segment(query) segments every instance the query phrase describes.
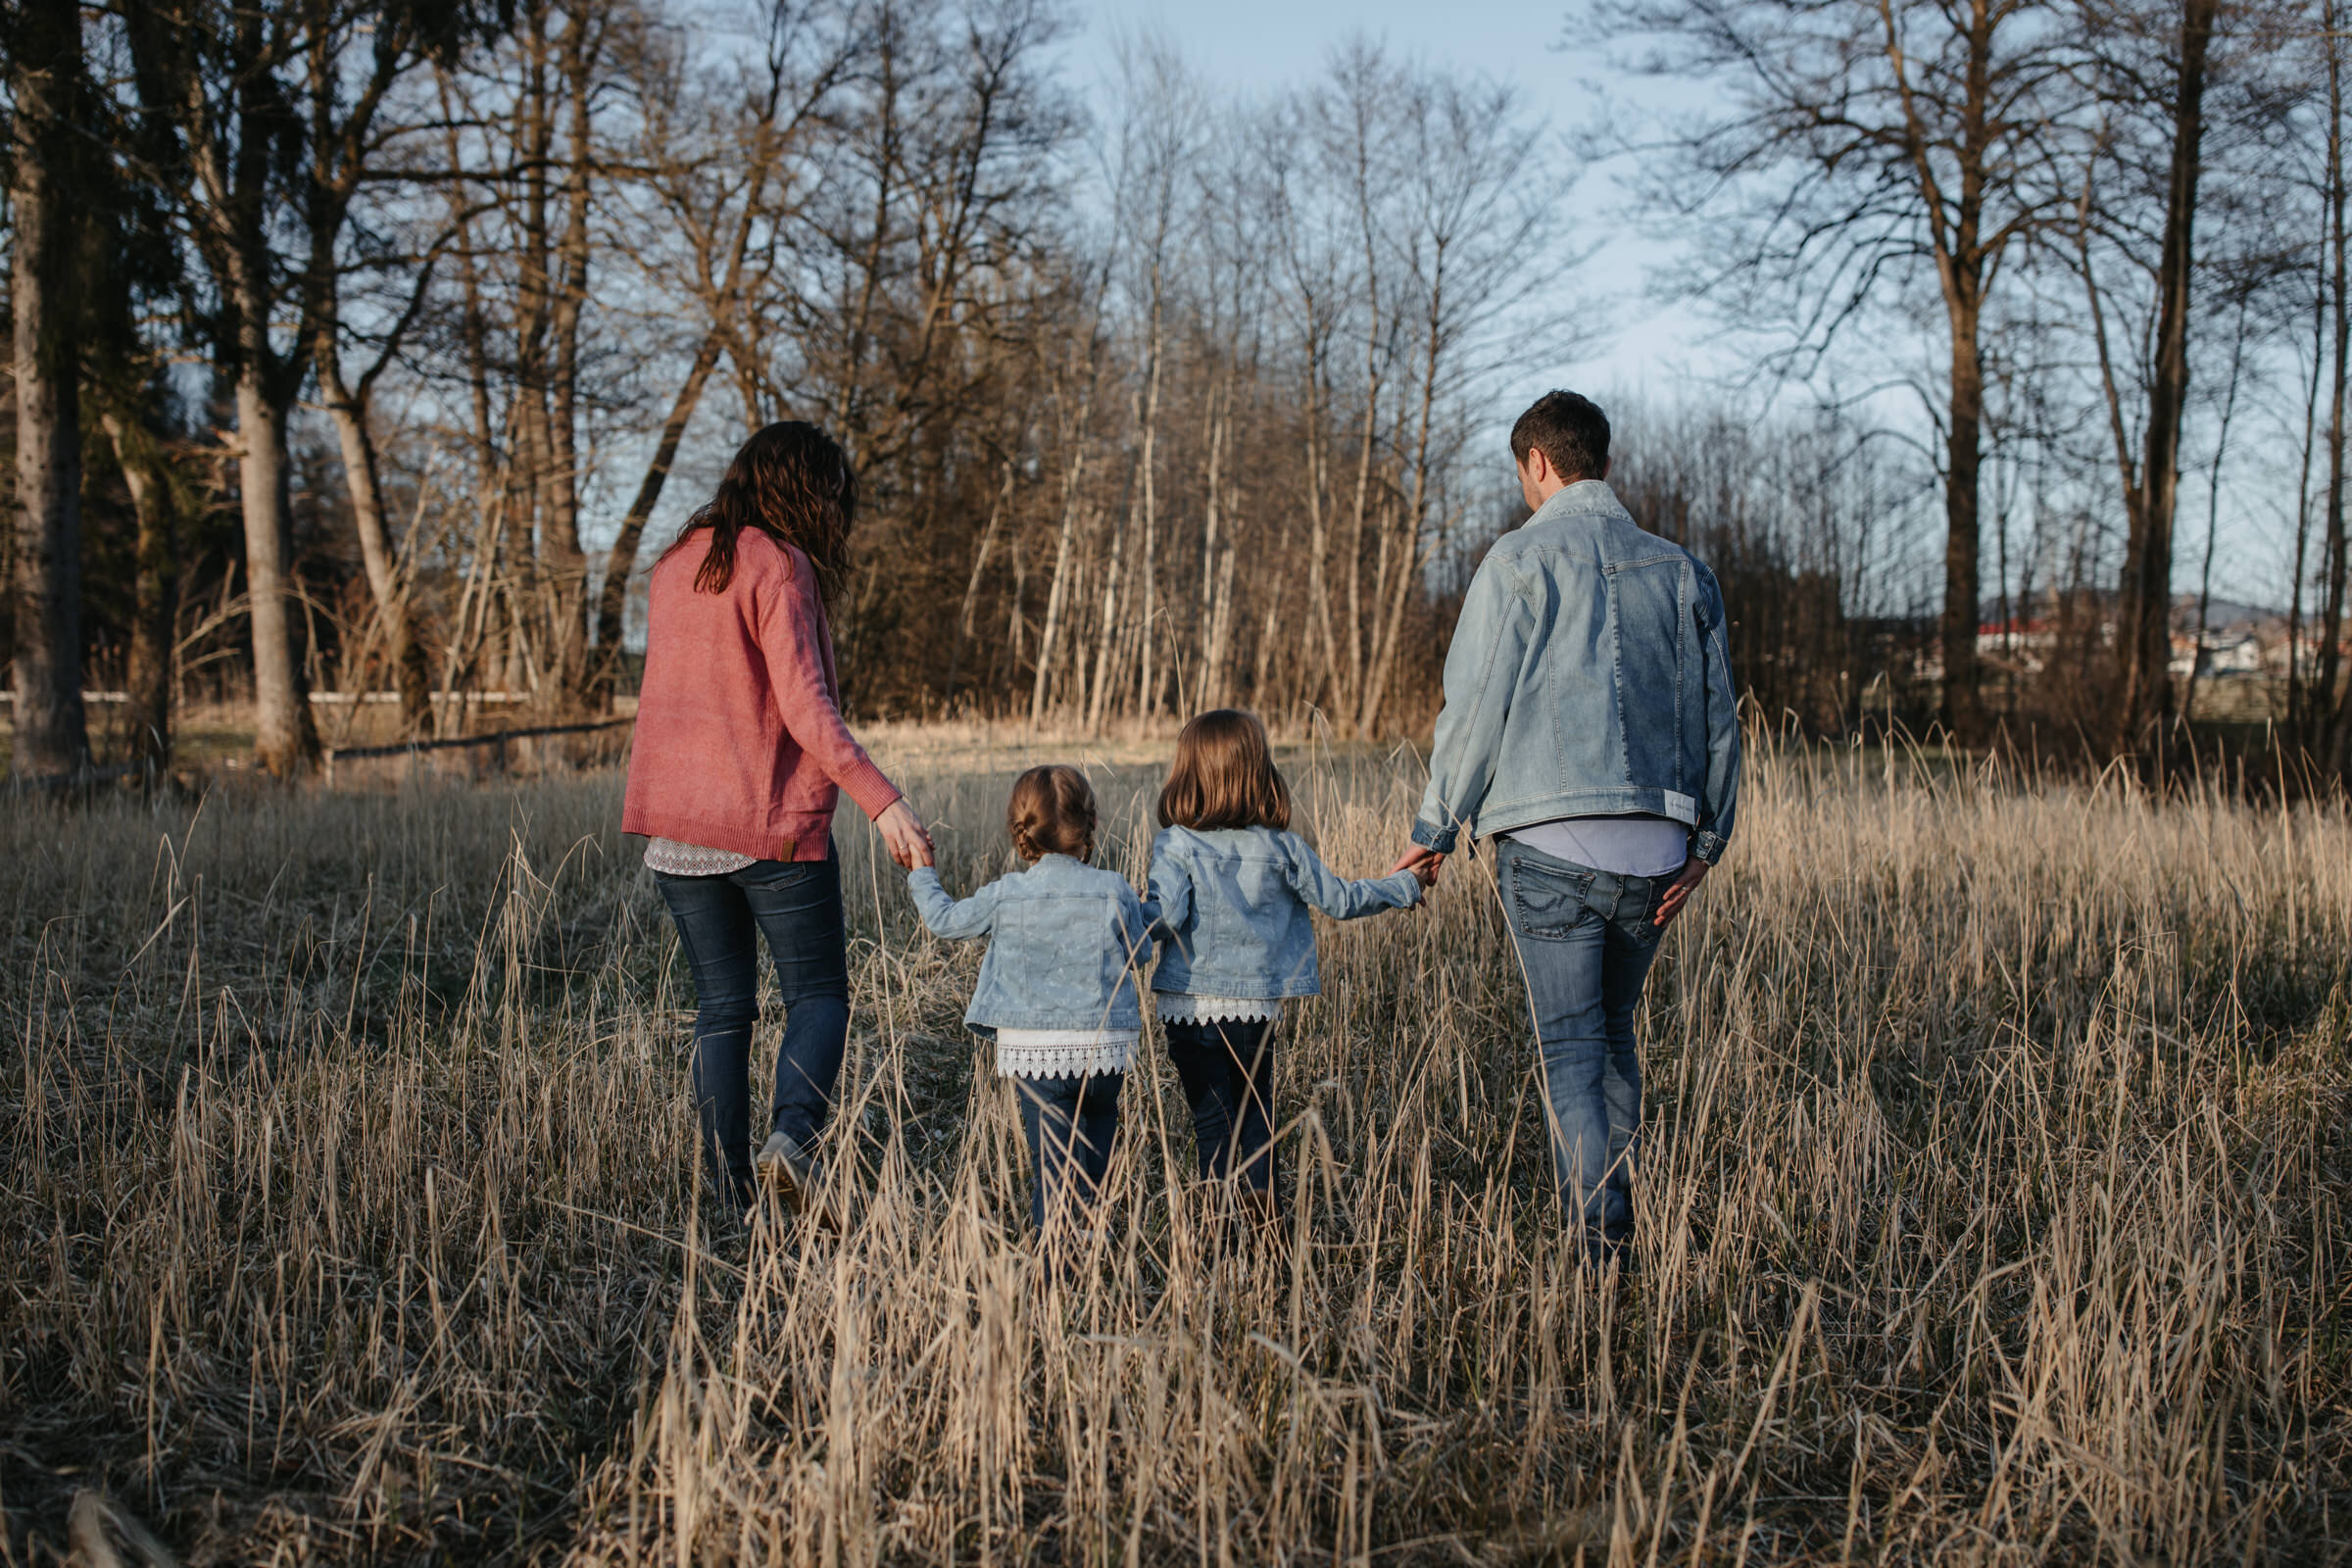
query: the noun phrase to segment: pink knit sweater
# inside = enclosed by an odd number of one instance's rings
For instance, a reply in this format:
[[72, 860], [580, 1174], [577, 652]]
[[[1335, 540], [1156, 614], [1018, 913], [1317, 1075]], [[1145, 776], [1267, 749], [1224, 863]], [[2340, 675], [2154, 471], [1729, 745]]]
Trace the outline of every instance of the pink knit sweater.
[[736, 564], [729, 586], [719, 594], [697, 593], [693, 582], [708, 551], [709, 531], [699, 532], [657, 564], [649, 582], [648, 649], [624, 802], [623, 831], [778, 860], [823, 860], [838, 795], [845, 790], [869, 816], [877, 816], [902, 795], [851, 734], [842, 717], [832, 639], [813, 565], [802, 551], [748, 527], [738, 536]]

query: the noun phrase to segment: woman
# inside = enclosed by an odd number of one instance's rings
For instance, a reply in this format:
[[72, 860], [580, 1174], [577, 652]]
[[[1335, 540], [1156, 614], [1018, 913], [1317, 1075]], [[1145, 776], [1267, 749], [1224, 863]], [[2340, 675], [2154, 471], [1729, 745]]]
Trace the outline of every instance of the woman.
[[[644, 858], [675, 921], [697, 989], [692, 1081], [715, 1189], [746, 1218], [756, 1202], [755, 1173], [764, 1173], [797, 1204], [815, 1179], [811, 1151], [828, 1115], [846, 1042], [849, 1010], [842, 893], [830, 827], [838, 796], [845, 791], [871, 818], [902, 868], [931, 863], [930, 842], [913, 810], [844, 724], [827, 607], [842, 577], [857, 496], [856, 476], [842, 449], [814, 425], [791, 420], [762, 428], [736, 453], [712, 500], [695, 514], [650, 574], [647, 658], [624, 805], [623, 831], [650, 839]], [[749, 1046], [758, 1017], [758, 941], [765, 936], [786, 1012], [768, 1136], [755, 1158], [750, 1146]]]

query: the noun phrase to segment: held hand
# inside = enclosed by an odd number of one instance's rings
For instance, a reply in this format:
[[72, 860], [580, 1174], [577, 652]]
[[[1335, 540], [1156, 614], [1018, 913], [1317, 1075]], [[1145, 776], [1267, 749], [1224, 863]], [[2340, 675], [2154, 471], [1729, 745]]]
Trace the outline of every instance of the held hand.
[[903, 797], [891, 805], [875, 821], [890, 856], [899, 866], [907, 870], [933, 864], [933, 848], [930, 838], [907, 801]]
[[1410, 871], [1424, 889], [1435, 888], [1446, 857], [1423, 846], [1415, 845], [1410, 847], [1392, 866], [1387, 874], [1393, 875], [1398, 871]]
[[1653, 923], [1660, 928], [1665, 927], [1687, 906], [1690, 897], [1711, 868], [1709, 862], [1691, 855], [1663, 897]]

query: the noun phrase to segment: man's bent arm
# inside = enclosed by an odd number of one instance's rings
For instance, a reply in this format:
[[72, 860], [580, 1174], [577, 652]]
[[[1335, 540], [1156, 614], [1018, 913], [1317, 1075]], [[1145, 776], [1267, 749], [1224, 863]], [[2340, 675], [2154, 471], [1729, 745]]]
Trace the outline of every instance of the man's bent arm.
[[1525, 654], [1531, 621], [1529, 607], [1512, 585], [1512, 567], [1489, 557], [1474, 573], [1445, 664], [1442, 710], [1436, 722], [1428, 784], [1412, 829], [1412, 842], [1442, 855], [1452, 853], [1462, 822], [1475, 817], [1491, 784], [1510, 700]]
[[1734, 830], [1741, 760], [1740, 717], [1724, 633], [1725, 612], [1720, 590], [1711, 573], [1701, 568], [1700, 578], [1707, 759], [1706, 779], [1697, 821], [1691, 837], [1691, 854], [1711, 865], [1721, 857]]

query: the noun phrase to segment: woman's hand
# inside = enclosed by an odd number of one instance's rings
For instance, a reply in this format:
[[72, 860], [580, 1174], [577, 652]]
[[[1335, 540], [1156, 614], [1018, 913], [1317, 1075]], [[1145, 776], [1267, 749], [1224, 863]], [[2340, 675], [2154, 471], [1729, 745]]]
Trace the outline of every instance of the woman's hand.
[[933, 864], [933, 847], [930, 838], [908, 802], [903, 797], [885, 809], [874, 822], [893, 860], [905, 870]]

